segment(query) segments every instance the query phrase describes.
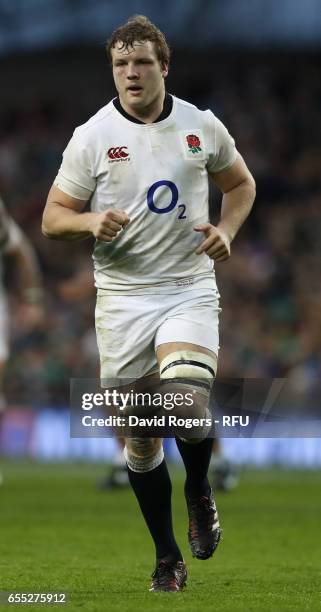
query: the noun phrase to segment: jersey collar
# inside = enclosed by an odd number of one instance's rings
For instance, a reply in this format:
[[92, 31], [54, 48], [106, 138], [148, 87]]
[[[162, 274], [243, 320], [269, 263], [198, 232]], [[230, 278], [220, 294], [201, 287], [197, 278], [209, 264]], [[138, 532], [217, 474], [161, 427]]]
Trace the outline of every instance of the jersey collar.
[[[164, 101], [163, 109], [161, 113], [158, 117], [153, 123], [157, 123], [168, 118], [172, 111], [173, 105], [173, 99], [170, 94], [166, 93]], [[125, 111], [121, 105], [119, 98], [119, 97], [113, 99], [113, 103], [116, 110], [128, 120], [134, 123], [144, 125], [149, 125], [144, 122], [140, 120], [135, 118]]]

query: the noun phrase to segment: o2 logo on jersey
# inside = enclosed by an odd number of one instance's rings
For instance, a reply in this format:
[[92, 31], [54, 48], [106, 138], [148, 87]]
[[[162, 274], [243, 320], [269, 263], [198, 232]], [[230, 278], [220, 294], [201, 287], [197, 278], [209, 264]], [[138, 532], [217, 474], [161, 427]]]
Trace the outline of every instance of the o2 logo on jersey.
[[[179, 195], [177, 187], [172, 181], [166, 180], [161, 180], [152, 184], [147, 193], [147, 204], [151, 212], [158, 214], [165, 214], [171, 212], [176, 206], [178, 202]], [[155, 205], [154, 196], [156, 191], [162, 187], [167, 187], [171, 195], [171, 200], [169, 204], [165, 207], [161, 208]], [[177, 218], [180, 219], [185, 219], [187, 218], [185, 214], [186, 208], [186, 204], [179, 204], [178, 207], [180, 210], [179, 214]]]

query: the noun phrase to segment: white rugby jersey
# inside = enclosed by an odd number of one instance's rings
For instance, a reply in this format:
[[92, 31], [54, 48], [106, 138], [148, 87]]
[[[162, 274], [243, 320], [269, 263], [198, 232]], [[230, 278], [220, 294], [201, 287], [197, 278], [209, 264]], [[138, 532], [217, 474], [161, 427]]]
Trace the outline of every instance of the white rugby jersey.
[[194, 251], [204, 238], [203, 234], [192, 230], [197, 224], [208, 222], [208, 172], [217, 172], [232, 166], [237, 156], [234, 141], [222, 123], [209, 111], [200, 111], [197, 107], [173, 96], [173, 107], [168, 117], [152, 124], [135, 123], [119, 112], [111, 101], [84, 124], [76, 129], [63, 155], [63, 161], [54, 183], [61, 190], [73, 197], [90, 201], [92, 211], [101, 212], [110, 207], [126, 211], [130, 219], [128, 226], [110, 243], [97, 240], [94, 251], [95, 283], [98, 288], [111, 293], [138, 293], [155, 292], [156, 287], [161, 292], [175, 292], [192, 286], [213, 287], [213, 263], [206, 254], [196, 255]]

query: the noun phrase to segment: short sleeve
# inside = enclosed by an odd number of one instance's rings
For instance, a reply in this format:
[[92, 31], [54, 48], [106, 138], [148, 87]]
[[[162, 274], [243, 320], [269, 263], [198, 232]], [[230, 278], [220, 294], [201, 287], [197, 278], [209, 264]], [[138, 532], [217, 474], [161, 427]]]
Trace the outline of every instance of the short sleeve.
[[63, 160], [57, 176], [54, 181], [54, 185], [70, 196], [83, 200], [89, 200], [96, 186], [96, 180], [93, 173], [90, 161], [88, 147], [80, 136], [78, 129], [76, 129], [63, 154]]
[[209, 172], [218, 172], [227, 169], [233, 165], [237, 157], [237, 151], [234, 140], [222, 122], [217, 118], [213, 116], [214, 122], [214, 154], [209, 156], [207, 167]]

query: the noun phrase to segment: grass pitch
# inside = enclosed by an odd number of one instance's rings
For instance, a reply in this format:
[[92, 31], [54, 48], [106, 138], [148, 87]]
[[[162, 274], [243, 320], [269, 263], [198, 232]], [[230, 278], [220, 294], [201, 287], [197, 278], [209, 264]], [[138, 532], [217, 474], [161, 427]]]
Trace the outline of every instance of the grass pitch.
[[[189, 571], [188, 586], [182, 594], [148, 593], [149, 579], [154, 563], [154, 551], [131, 490], [104, 492], [96, 490], [95, 484], [106, 472], [105, 466], [89, 465], [46, 465], [7, 462], [3, 465], [4, 483], [0, 489], [1, 534], [0, 539], [0, 590], [14, 592], [68, 592], [69, 600], [65, 606], [28, 604], [26, 610], [57, 609], [121, 612], [154, 611], [194, 612], [199, 611], [287, 611], [321, 610], [321, 475], [315, 472], [261, 471], [244, 473], [239, 488], [230, 494], [217, 494], [216, 498], [224, 531], [223, 540], [212, 559], [204, 562], [192, 559], [187, 544], [187, 515], [182, 492], [183, 472], [172, 469], [174, 488], [174, 516], [175, 528]], [[0, 605], [0, 610], [18, 609], [20, 605]]]

